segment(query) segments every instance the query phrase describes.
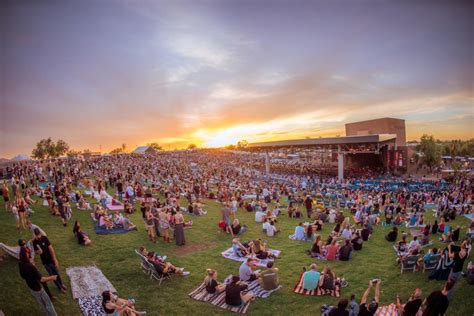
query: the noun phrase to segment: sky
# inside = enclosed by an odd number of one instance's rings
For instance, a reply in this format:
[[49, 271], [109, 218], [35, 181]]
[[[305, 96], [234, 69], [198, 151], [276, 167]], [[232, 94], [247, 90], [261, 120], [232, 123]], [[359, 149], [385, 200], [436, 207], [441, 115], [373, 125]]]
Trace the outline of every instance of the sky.
[[431, 134], [440, 139], [474, 139], [474, 1], [385, 1], [381, 0], [287, 1], [254, 0], [188, 1], [90, 1], [8, 0], [0, 2], [0, 156], [9, 158], [20, 153], [29, 154], [41, 138], [64, 139], [75, 150], [109, 151], [125, 143], [129, 149], [151, 142], [157, 142], [167, 149], [182, 148], [191, 143], [211, 147], [233, 144], [244, 139], [250, 142], [311, 137], [344, 135], [344, 123], [383, 117], [394, 117], [406, 120], [408, 140], [418, 139], [422, 134]]

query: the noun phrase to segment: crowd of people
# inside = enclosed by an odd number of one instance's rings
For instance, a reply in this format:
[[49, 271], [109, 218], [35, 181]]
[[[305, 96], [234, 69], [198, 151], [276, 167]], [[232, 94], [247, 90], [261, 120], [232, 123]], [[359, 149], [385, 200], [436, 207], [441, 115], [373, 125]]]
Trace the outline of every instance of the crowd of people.
[[[225, 292], [227, 304], [235, 306], [253, 299], [252, 293], [245, 290], [249, 281], [258, 280], [263, 288], [273, 288], [279, 285], [278, 270], [272, 260], [263, 272], [257, 271], [253, 259], [275, 259], [265, 242], [258, 238], [245, 243], [239, 239], [249, 228], [238, 219], [239, 212], [254, 212], [255, 222], [262, 224], [262, 233], [271, 238], [280, 233], [279, 220], [283, 216], [296, 219], [294, 233], [289, 237], [294, 240], [311, 242], [308, 252], [309, 257], [327, 261], [349, 261], [370, 240], [377, 226], [391, 227], [385, 239], [394, 245], [400, 265], [410, 256], [419, 255], [435, 240], [447, 243], [444, 250], [433, 247], [418, 260], [420, 266], [434, 256], [439, 256], [439, 263], [429, 278], [448, 281], [442, 290], [427, 297], [424, 304], [418, 304], [421, 291], [415, 291], [406, 304], [396, 301], [398, 310], [413, 310], [415, 305], [426, 306], [425, 310], [445, 311], [445, 306], [439, 303], [441, 295], [449, 297], [464, 268], [464, 263], [470, 252], [474, 226], [473, 220], [464, 235], [460, 226], [454, 227], [449, 225], [457, 216], [472, 214], [472, 180], [464, 176], [447, 183], [433, 182], [427, 191], [411, 181], [379, 174], [370, 178], [355, 177], [340, 181], [333, 177], [309, 172], [293, 173], [291, 165], [279, 164], [277, 174], [266, 176], [260, 160], [248, 155], [239, 155], [218, 151], [167, 152], [158, 156], [115, 155], [85, 159], [72, 159], [28, 162], [15, 165], [10, 171], [11, 177], [2, 184], [2, 194], [6, 210], [15, 217], [17, 230], [29, 230], [33, 232], [33, 245], [51, 279], [38, 277], [39, 272], [34, 271], [26, 246], [21, 248], [20, 269], [33, 294], [48, 312], [53, 304], [45, 303], [43, 291], [51, 296], [45, 282], [52, 279], [59, 291], [66, 291], [59, 272], [59, 263], [45, 232], [31, 222], [36, 204], [44, 200], [52, 216], [59, 218], [61, 226], [67, 227], [73, 216], [73, 208], [92, 211], [91, 218], [105, 231], [121, 228], [127, 231], [141, 229], [129, 219], [129, 215], [140, 209], [147, 238], [153, 243], [174, 241], [177, 246], [186, 246], [185, 230], [193, 227], [193, 222], [184, 216], [206, 216], [206, 201], [210, 199], [221, 203], [221, 220], [217, 223], [222, 232], [232, 236], [232, 248], [235, 256], [247, 258], [242, 264], [237, 275], [226, 284], [217, 282], [217, 272], [211, 268], [207, 270], [205, 282], [208, 293]], [[310, 290], [318, 286], [329, 289], [335, 286], [336, 278], [329, 264], [319, 273], [316, 263], [303, 273], [303, 287]], [[377, 309], [381, 280], [372, 280], [359, 305], [359, 315], [373, 315]], [[190, 274], [142, 247], [139, 252], [162, 274]], [[90, 235], [82, 230], [77, 219], [72, 230], [79, 245], [89, 246], [93, 243]], [[345, 299], [330, 311], [329, 315], [342, 315], [353, 300]], [[115, 305], [126, 311], [130, 303], [112, 305], [110, 295], [104, 294], [104, 310], [112, 310]], [[375, 286], [375, 300], [368, 302], [368, 291]], [[320, 232], [327, 226], [331, 227], [330, 233], [324, 238]], [[410, 229], [414, 228], [417, 234], [408, 242]], [[43, 280], [39, 289], [32, 279]], [[430, 211], [433, 207], [436, 211], [432, 221]], [[470, 267], [465, 273], [469, 276], [473, 273]]]

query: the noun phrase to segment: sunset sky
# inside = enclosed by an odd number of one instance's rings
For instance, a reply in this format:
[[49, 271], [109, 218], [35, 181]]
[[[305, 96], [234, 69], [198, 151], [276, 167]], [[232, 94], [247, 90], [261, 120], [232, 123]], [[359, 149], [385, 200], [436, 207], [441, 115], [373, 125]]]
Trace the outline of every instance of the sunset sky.
[[20, 153], [30, 154], [36, 142], [45, 137], [62, 138], [74, 148], [108, 151], [125, 143], [129, 148], [156, 141], [168, 149], [181, 148], [193, 143], [202, 146], [221, 146], [245, 139], [250, 142], [267, 140], [344, 135], [344, 123], [387, 116], [406, 119], [408, 140], [417, 139], [425, 132], [441, 139], [474, 138], [474, 1], [272, 1], [268, 0], [210, 1], [50, 1], [1, 1], [0, 8], [1, 61], [0, 92], [0, 156], [9, 158]]

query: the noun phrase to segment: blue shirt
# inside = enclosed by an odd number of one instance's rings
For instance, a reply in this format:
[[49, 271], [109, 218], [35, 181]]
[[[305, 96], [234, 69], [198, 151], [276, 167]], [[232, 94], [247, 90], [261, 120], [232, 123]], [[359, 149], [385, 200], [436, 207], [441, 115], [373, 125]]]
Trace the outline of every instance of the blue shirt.
[[297, 240], [305, 240], [305, 232], [304, 227], [300, 226], [297, 226], [295, 229], [295, 233], [294, 233], [296, 241]]
[[315, 290], [317, 287], [320, 277], [320, 272], [316, 271], [305, 271], [303, 275], [303, 288], [307, 290]]

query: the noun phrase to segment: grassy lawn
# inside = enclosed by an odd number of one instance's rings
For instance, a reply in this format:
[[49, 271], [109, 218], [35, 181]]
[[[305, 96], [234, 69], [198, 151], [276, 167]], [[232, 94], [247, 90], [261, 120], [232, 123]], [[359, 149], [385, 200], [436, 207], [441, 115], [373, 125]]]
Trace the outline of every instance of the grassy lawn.
[[[74, 210], [70, 225], [66, 228], [62, 226], [58, 217], [51, 216], [45, 206], [35, 206], [31, 221], [45, 230], [57, 254], [63, 278], [69, 288], [69, 281], [65, 272], [65, 267], [96, 264], [123, 297], [134, 296], [139, 310], [146, 310], [150, 315], [179, 314], [193, 315], [222, 314], [226, 312], [207, 303], [198, 302], [189, 298], [188, 294], [202, 282], [206, 268], [210, 267], [218, 270], [220, 280], [229, 274], [238, 272], [239, 263], [222, 258], [219, 253], [231, 246], [231, 237], [218, 231], [217, 223], [219, 216], [220, 205], [213, 201], [206, 201], [208, 214], [202, 217], [192, 217], [194, 224], [192, 229], [186, 231], [187, 246], [182, 247], [163, 243], [153, 244], [148, 241], [141, 217], [141, 212], [137, 212], [130, 217], [138, 226], [140, 231], [116, 235], [95, 235], [89, 211]], [[280, 269], [280, 278], [283, 288], [266, 299], [258, 299], [251, 304], [249, 311], [250, 315], [318, 315], [322, 304], [336, 304], [337, 299], [332, 297], [312, 297], [294, 294], [292, 290], [303, 267], [315, 262], [323, 269], [324, 262], [309, 258], [305, 252], [310, 247], [310, 243], [289, 240], [288, 235], [292, 233], [299, 220], [281, 216], [277, 225], [283, 232], [270, 240], [261, 231], [261, 224], [254, 223], [254, 214], [239, 209], [238, 216], [242, 223], [249, 225], [249, 230], [240, 239], [262, 238], [269, 241], [270, 248], [282, 250], [282, 256], [275, 265]], [[359, 300], [367, 286], [368, 280], [377, 277], [382, 279], [381, 292], [381, 304], [386, 305], [393, 302], [398, 293], [404, 301], [417, 286], [423, 290], [423, 299], [433, 290], [442, 288], [443, 282], [427, 281], [428, 272], [405, 273], [401, 275], [395, 261], [396, 257], [390, 243], [386, 242], [383, 237], [389, 229], [378, 226], [370, 241], [363, 245], [363, 250], [355, 253], [352, 262], [330, 262], [331, 266], [338, 276], [345, 277], [350, 286], [342, 289], [342, 297], [348, 297], [354, 292]], [[40, 315], [39, 307], [29, 291], [24, 280], [20, 278], [16, 259], [7, 257], [0, 261], [1, 281], [0, 309], [7, 315]], [[172, 280], [164, 281], [161, 286], [147, 278], [141, 271], [138, 257], [133, 251], [141, 245], [168, 256], [169, 261], [190, 271], [191, 275], [187, 277], [174, 276]], [[474, 303], [471, 287], [462, 278], [455, 288], [454, 298], [450, 305], [447, 315], [473, 315]], [[14, 218], [4, 211], [3, 199], [0, 203], [0, 241], [15, 246], [19, 238], [31, 238], [28, 232], [18, 232], [15, 227]], [[70, 294], [59, 294], [52, 283], [50, 287], [57, 300], [53, 302], [59, 315], [81, 315], [80, 308]], [[83, 228], [91, 237], [93, 245], [87, 248], [78, 245], [72, 233], [72, 224], [75, 219], [80, 220]], [[452, 225], [459, 224], [465, 226], [469, 223], [465, 217], [458, 217]], [[322, 235], [325, 240], [333, 225], [323, 227]], [[47, 275], [37, 256], [36, 263], [42, 273]]]

